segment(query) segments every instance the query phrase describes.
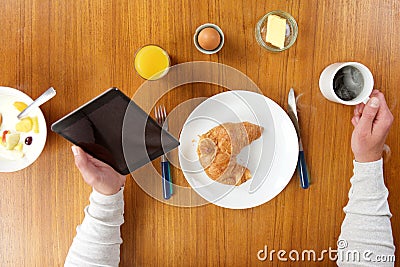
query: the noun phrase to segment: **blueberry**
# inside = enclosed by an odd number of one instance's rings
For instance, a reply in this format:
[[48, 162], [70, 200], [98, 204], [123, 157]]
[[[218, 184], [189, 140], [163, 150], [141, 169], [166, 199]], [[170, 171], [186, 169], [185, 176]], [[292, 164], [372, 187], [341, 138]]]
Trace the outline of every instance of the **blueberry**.
[[31, 145], [32, 144], [32, 140], [33, 140], [31, 136], [27, 136], [29, 137], [26, 137], [25, 142], [26, 145]]

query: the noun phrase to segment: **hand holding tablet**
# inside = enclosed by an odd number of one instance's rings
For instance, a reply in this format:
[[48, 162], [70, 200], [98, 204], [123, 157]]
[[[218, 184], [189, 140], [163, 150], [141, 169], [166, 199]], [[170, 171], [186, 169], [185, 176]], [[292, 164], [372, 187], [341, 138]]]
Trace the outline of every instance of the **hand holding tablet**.
[[53, 124], [51, 129], [82, 149], [92, 156], [108, 164], [121, 174], [126, 175], [174, 148], [178, 146], [179, 142], [171, 135], [160, 127], [154, 120], [129, 98], [116, 88], [111, 88], [96, 98], [80, 107]]

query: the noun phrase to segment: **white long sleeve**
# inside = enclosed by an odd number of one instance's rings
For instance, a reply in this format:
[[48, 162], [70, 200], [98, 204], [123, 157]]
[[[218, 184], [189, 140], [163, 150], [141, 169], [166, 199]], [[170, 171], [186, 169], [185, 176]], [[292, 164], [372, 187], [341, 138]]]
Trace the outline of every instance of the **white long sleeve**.
[[388, 191], [384, 183], [383, 172], [383, 162], [382, 159], [378, 161], [367, 163], [359, 163], [354, 160], [354, 174], [350, 181], [352, 185], [349, 194], [349, 201], [347, 205], [344, 209], [346, 215], [341, 228], [341, 232], [338, 242], [338, 258], [337, 262], [338, 266], [394, 266], [394, 253], [395, 249], [394, 245], [390, 220], [391, 216], [387, 199], [388, 195]]
[[120, 227], [124, 221], [123, 215], [124, 211], [123, 188], [117, 194], [110, 196], [103, 195], [93, 190], [90, 196], [90, 205], [85, 208], [85, 217], [81, 225], [77, 227], [77, 233], [70, 248], [65, 262], [65, 266], [118, 266], [120, 259], [120, 246], [122, 242], [120, 234]]

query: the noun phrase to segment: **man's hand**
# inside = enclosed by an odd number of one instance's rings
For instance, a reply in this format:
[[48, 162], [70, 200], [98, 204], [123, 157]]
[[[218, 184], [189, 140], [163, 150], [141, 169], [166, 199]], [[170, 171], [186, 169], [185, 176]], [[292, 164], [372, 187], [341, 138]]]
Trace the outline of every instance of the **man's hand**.
[[356, 162], [370, 162], [378, 160], [381, 158], [385, 141], [388, 134], [394, 118], [388, 107], [383, 94], [375, 89], [371, 95], [371, 98], [366, 105], [362, 103], [355, 106], [354, 115], [351, 121], [355, 128], [352, 135], [351, 145], [355, 158]]
[[116, 172], [113, 168], [106, 164], [94, 158], [86, 153], [80, 148], [76, 146], [72, 146], [72, 150], [75, 158], [75, 163], [82, 175], [85, 182], [94, 188], [98, 192], [104, 195], [111, 195], [115, 194], [123, 187], [125, 183], [126, 177]]

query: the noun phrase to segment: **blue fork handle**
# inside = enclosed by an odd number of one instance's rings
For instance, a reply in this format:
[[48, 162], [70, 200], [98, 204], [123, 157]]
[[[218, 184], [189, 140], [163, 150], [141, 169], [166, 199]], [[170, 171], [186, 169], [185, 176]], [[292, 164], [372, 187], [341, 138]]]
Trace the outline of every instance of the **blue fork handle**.
[[301, 186], [303, 189], [307, 189], [309, 186], [309, 180], [307, 168], [304, 152], [305, 151], [299, 151], [298, 162], [298, 170], [300, 178]]
[[163, 195], [164, 199], [169, 199], [173, 193], [173, 189], [172, 184], [170, 172], [170, 166], [168, 161], [164, 162], [161, 162], [162, 176], [162, 181]]

